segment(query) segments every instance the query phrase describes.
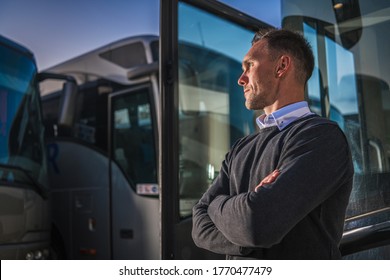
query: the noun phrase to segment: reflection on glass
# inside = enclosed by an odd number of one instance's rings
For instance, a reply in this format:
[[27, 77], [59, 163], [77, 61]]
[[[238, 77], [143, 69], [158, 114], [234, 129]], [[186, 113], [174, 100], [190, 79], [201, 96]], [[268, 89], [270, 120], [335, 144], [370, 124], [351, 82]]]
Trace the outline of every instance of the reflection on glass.
[[322, 82], [319, 70], [318, 56], [318, 52], [317, 37], [316, 30], [309, 25], [304, 23], [303, 27], [306, 40], [309, 42], [312, 48], [314, 56], [314, 69], [312, 75], [308, 81], [307, 86], [308, 90], [307, 90], [309, 101], [309, 105], [311, 110], [321, 116], [321, 88]]
[[250, 46], [253, 33], [233, 24], [186, 4], [179, 3], [179, 132], [180, 154], [180, 212], [183, 217], [191, 214], [192, 207], [200, 197], [218, 173], [225, 155], [231, 146], [237, 139], [254, 131], [254, 118], [253, 113], [245, 108], [245, 101], [241, 87], [237, 84], [237, 80], [241, 73], [241, 61]]
[[328, 91], [330, 102], [330, 118], [338, 122], [341, 128], [344, 128], [344, 122], [343, 117], [350, 115], [355, 115], [358, 113], [357, 96], [357, 89], [355, 67], [353, 54], [341, 46], [337, 44], [332, 40], [326, 37], [325, 39], [326, 55], [327, 61]]
[[114, 98], [112, 103], [113, 125], [112, 145], [113, 157], [116, 162], [124, 172], [132, 183], [132, 187], [136, 188], [137, 184], [157, 183], [156, 155], [153, 128], [152, 116], [150, 111], [149, 88], [144, 88], [137, 91], [119, 95]]
[[[32, 178], [37, 178], [37, 188], [43, 187], [48, 188], [47, 180], [46, 160], [40, 109], [39, 94], [34, 85], [36, 70], [35, 62], [26, 57], [22, 57], [17, 51], [0, 46], [0, 165], [0, 177], [1, 181], [11, 184], [17, 183], [21, 184], [26, 183], [31, 184]], [[19, 171], [14, 168], [19, 166]]]
[[[317, 111], [327, 112], [330, 119], [335, 120], [344, 131], [350, 144], [355, 170], [354, 185], [347, 213], [347, 228], [368, 225], [374, 221], [370, 219], [348, 218], [390, 207], [390, 92], [389, 88], [390, 76], [390, 66], [388, 62], [390, 55], [388, 47], [390, 38], [384, 35], [390, 27], [389, 17], [383, 17], [390, 9], [389, 5], [383, 2], [372, 4], [360, 1], [360, 7], [362, 18], [353, 18], [337, 23], [333, 26], [332, 24], [311, 18], [303, 18], [303, 28], [304, 34], [312, 44], [319, 71], [315, 72], [311, 80], [308, 84], [308, 96]], [[344, 47], [343, 33], [347, 26], [349, 31], [358, 30], [363, 30], [352, 44]], [[374, 215], [377, 222], [387, 220], [388, 214]], [[321, 104], [317, 101], [322, 98], [326, 101]], [[291, 21], [302, 19], [291, 17]]]

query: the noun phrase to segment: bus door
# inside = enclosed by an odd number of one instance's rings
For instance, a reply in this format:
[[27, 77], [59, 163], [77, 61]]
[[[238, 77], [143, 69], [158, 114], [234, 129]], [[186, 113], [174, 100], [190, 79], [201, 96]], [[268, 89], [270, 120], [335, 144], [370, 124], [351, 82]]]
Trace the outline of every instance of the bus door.
[[[92, 85], [84, 88], [79, 87], [76, 96], [67, 102], [67, 97], [60, 92], [49, 95], [43, 99], [43, 107], [46, 130], [46, 141], [48, 146], [49, 170], [51, 190], [50, 195], [52, 206], [52, 218], [53, 222], [52, 237], [54, 250], [58, 258], [77, 259], [109, 259], [111, 255], [110, 250], [109, 207], [109, 175], [107, 153], [107, 94], [98, 94], [98, 87]], [[63, 115], [72, 119], [70, 123], [65, 125], [59, 117]], [[70, 111], [64, 110], [64, 103], [69, 105]]]
[[[389, 28], [389, 19], [379, 17], [388, 11], [390, 4], [382, 2], [372, 5], [366, 1], [322, 1], [320, 6], [314, 9], [323, 11], [320, 16], [311, 11], [306, 0], [284, 0], [282, 6], [283, 25], [301, 31], [312, 45], [315, 58], [315, 68], [312, 76], [307, 85], [307, 96], [312, 110], [337, 122], [347, 136], [351, 149], [355, 172], [353, 188], [347, 212], [344, 235], [341, 246], [342, 253], [349, 259], [390, 259], [390, 253], [390, 146], [390, 105], [389, 76], [390, 70], [388, 61], [390, 56], [388, 48], [382, 47], [389, 44], [389, 37], [382, 34]], [[294, 7], [302, 7], [299, 13]]]
[[267, 25], [216, 1], [162, 1], [161, 7], [160, 54], [161, 129], [160, 134], [160, 170], [162, 234], [161, 254], [163, 259], [223, 258], [195, 247], [191, 237], [192, 220], [191, 222], [192, 208], [218, 174], [222, 161], [232, 144], [239, 138], [253, 132], [256, 114], [246, 109], [243, 92], [237, 81], [241, 73], [241, 61], [250, 47], [254, 32]]
[[159, 259], [159, 191], [157, 183], [157, 163], [156, 152], [157, 138], [155, 105], [153, 101], [153, 87], [149, 83], [111, 94], [109, 100], [110, 122], [110, 130], [109, 134], [110, 144], [110, 189], [112, 252], [113, 259]]

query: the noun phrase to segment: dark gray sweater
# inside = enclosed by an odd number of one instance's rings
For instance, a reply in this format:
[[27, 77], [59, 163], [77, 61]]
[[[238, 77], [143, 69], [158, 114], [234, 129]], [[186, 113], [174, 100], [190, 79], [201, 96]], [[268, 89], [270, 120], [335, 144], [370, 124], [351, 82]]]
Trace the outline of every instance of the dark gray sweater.
[[[276, 127], [263, 128], [260, 132], [241, 139], [234, 145], [222, 164], [220, 174], [193, 209], [193, 228], [192, 235], [196, 245], [219, 254], [226, 254], [228, 258], [285, 259], [340, 259], [339, 243], [342, 236], [345, 213], [351, 191], [353, 178], [353, 166], [347, 140], [337, 124], [316, 115], [312, 115], [295, 121], [281, 131]], [[258, 192], [253, 192], [258, 183], [275, 169], [280, 169], [281, 173], [274, 183], [261, 187]]]

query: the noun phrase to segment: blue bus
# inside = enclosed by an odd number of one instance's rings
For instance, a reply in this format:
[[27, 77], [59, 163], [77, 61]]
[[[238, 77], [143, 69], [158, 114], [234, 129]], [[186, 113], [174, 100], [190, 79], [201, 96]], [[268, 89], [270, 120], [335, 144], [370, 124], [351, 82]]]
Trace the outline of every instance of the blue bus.
[[50, 213], [48, 197], [49, 190], [46, 155], [39, 90], [37, 85], [38, 79], [36, 64], [32, 53], [24, 47], [0, 35], [0, 229], [0, 259], [48, 259], [50, 252]]

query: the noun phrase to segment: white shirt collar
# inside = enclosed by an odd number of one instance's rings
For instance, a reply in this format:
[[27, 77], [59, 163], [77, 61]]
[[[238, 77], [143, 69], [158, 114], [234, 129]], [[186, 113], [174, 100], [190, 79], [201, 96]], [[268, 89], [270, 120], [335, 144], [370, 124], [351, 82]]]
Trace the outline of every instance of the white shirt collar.
[[300, 118], [308, 115], [313, 114], [310, 110], [306, 101], [302, 101], [300, 102], [294, 103], [281, 108], [268, 115], [264, 114], [260, 116], [256, 119], [257, 124], [260, 129], [273, 126], [277, 126], [281, 132], [284, 128], [292, 122]]

